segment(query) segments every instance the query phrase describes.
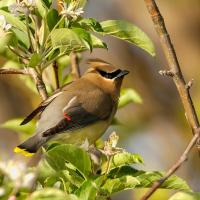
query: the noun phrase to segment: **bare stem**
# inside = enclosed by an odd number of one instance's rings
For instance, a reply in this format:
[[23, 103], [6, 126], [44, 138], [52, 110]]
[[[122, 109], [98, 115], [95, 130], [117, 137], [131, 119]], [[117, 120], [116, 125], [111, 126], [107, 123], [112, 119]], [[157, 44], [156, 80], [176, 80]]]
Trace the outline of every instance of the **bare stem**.
[[48, 96], [44, 82], [43, 82], [41, 74], [38, 73], [34, 68], [30, 68], [29, 71], [31, 75], [35, 82], [38, 92], [43, 100], [45, 100], [49, 97]]
[[188, 155], [193, 146], [198, 142], [200, 133], [199, 128], [199, 122], [196, 111], [194, 107], [192, 99], [190, 93], [190, 89], [193, 84], [186, 84], [186, 83], [181, 70], [176, 54], [175, 50], [172, 43], [168, 32], [166, 28], [164, 20], [155, 1], [156, 0], [144, 0], [145, 3], [154, 24], [155, 29], [160, 39], [161, 44], [167, 61], [169, 69], [168, 71], [165, 70], [160, 74], [165, 75], [172, 77], [180, 96], [185, 112], [186, 118], [192, 130], [194, 136], [185, 150], [181, 156], [175, 164], [171, 167], [163, 178], [154, 183], [152, 187], [142, 198], [142, 200], [147, 200], [160, 186], [163, 183], [174, 173], [178, 170], [184, 161], [186, 161]]
[[76, 53], [72, 52], [70, 56], [71, 60], [71, 73], [74, 81], [75, 80], [77, 79], [80, 78], [80, 71], [79, 66], [78, 57]]
[[31, 37], [29, 26], [28, 17], [27, 13], [25, 17], [26, 21], [26, 25], [28, 36], [29, 41], [31, 50], [32, 53], [34, 50], [31, 38]]
[[141, 199], [142, 200], [146, 200], [161, 186], [172, 174], [176, 172], [187, 159], [188, 157], [188, 155], [190, 151], [196, 143], [198, 139], [199, 135], [199, 130], [193, 137], [189, 143], [185, 150], [175, 164], [171, 167], [170, 168], [167, 172], [163, 178], [155, 182], [154, 183], [150, 189]]
[[0, 75], [3, 74], [18, 74], [29, 75], [29, 74], [28, 70], [18, 69], [11, 68], [9, 69], [0, 69]]
[[56, 85], [56, 89], [60, 88], [59, 87], [59, 82], [58, 69], [58, 65], [56, 61], [53, 62], [53, 66], [55, 77]]

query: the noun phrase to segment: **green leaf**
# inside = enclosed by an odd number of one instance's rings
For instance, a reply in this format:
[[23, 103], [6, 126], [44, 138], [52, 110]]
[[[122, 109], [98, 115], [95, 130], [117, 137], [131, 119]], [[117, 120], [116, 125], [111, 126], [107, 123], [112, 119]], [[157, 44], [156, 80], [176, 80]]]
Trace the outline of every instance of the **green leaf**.
[[78, 23], [83, 29], [89, 30], [97, 32], [103, 32], [103, 30], [100, 23], [95, 19], [93, 18], [85, 18], [81, 19]]
[[0, 15], [6, 16], [5, 17], [7, 22], [13, 26], [23, 31], [24, 32], [26, 32], [26, 25], [16, 17], [15, 17], [11, 14], [3, 10], [0, 10]]
[[35, 0], [36, 8], [37, 6], [38, 11], [42, 18], [46, 18], [47, 12], [48, 11], [45, 4], [42, 0]]
[[60, 17], [57, 10], [53, 9], [52, 9], [48, 12], [47, 17], [47, 23], [50, 31], [53, 29], [60, 19]]
[[10, 32], [4, 32], [0, 30], [0, 51], [4, 51], [6, 49], [8, 45], [12, 45], [14, 42], [15, 44], [16, 38], [15, 36], [14, 33]]
[[9, 129], [14, 131], [17, 132], [24, 133], [28, 135], [30, 135], [34, 133], [35, 129], [35, 121], [33, 121], [29, 122], [29, 124], [21, 126], [20, 125], [20, 124], [23, 120], [23, 118], [14, 118], [16, 119], [12, 119], [7, 121], [0, 125], [1, 128]]
[[56, 29], [52, 31], [51, 36], [52, 46], [55, 48], [62, 48], [63, 53], [64, 52], [66, 52], [70, 53], [73, 49], [74, 51], [82, 49], [85, 46], [81, 38], [73, 31], [69, 29], [65, 28], [59, 28], [61, 29]]
[[83, 29], [79, 28], [73, 28], [72, 30], [79, 36], [87, 48], [91, 51], [92, 51], [92, 44], [91, 37], [90, 33], [89, 33]]
[[12, 31], [15, 33], [16, 37], [18, 40], [19, 41], [23, 44], [24, 47], [26, 47], [26, 49], [29, 49], [30, 45], [27, 33], [20, 30], [16, 28], [12, 28]]
[[107, 49], [107, 47], [106, 42], [105, 44], [102, 40], [91, 34], [91, 40], [93, 49], [94, 48], [103, 48]]
[[119, 20], [109, 20], [107, 21], [100, 22], [103, 29], [102, 35], [110, 35], [120, 39], [124, 40], [141, 48], [148, 52], [150, 55], [155, 56], [155, 51], [154, 46], [152, 42], [146, 34], [140, 29], [136, 26], [128, 22]]
[[[132, 176], [138, 179], [140, 183], [141, 184], [137, 185], [137, 188], [146, 188], [151, 187], [154, 182], [161, 179], [165, 173], [156, 171], [152, 172], [144, 171], [135, 169], [129, 166], [123, 166], [120, 168], [116, 168], [110, 171], [109, 176], [110, 177], [116, 177], [116, 178], [129, 175], [130, 176]], [[168, 178], [161, 186], [161, 188], [166, 189], [175, 189], [187, 191], [191, 191], [191, 190], [187, 183], [182, 179], [174, 175]]]
[[117, 192], [126, 190], [135, 188], [136, 186], [140, 184], [139, 180], [137, 178], [130, 176], [121, 176], [123, 177], [112, 179], [107, 179], [106, 183], [103, 185], [101, 189], [105, 190], [108, 194], [112, 194]]
[[54, 188], [47, 188], [33, 192], [31, 196], [28, 198], [31, 200], [56, 200], [54, 199], [59, 200], [78, 200], [75, 195], [68, 195], [66, 194], [62, 191], [58, 189]]
[[[53, 169], [57, 171], [66, 169], [66, 167], [65, 163], [68, 162], [72, 164], [85, 178], [91, 173], [91, 161], [89, 155], [84, 150], [79, 147], [78, 147], [75, 145], [68, 144], [64, 144], [62, 145], [58, 145], [55, 147], [46, 152], [46, 157], [47, 161]], [[81, 158], [82, 159], [77, 159], [77, 158]]]
[[16, 0], [1, 0], [0, 3], [0, 8], [7, 7], [8, 7], [13, 4], [16, 3]]
[[180, 192], [176, 193], [171, 197], [170, 196], [169, 200], [199, 200], [200, 198], [200, 192], [192, 193], [194, 192]]
[[95, 182], [93, 181], [85, 181], [76, 192], [75, 194], [79, 197], [80, 200], [94, 200], [96, 199], [97, 191], [97, 186]]
[[[124, 153], [119, 153], [115, 155], [114, 156], [111, 163], [110, 170], [114, 169], [115, 168], [127, 165], [136, 164], [142, 164], [143, 162], [143, 160], [140, 155], [126, 152], [122, 152]], [[105, 163], [102, 167], [102, 174], [106, 171], [107, 163]]]
[[123, 107], [132, 102], [137, 103], [142, 103], [142, 99], [138, 93], [133, 89], [129, 88], [123, 88], [125, 89], [121, 89], [120, 97], [118, 106], [119, 108]]
[[35, 53], [31, 56], [30, 61], [28, 65], [30, 67], [35, 67], [40, 63], [41, 59], [42, 59], [40, 54], [36, 53]]
[[[164, 174], [165, 173], [159, 172], [146, 172], [140, 171], [140, 173], [137, 177], [141, 183], [140, 188], [149, 187], [153, 184], [152, 183], [162, 178]], [[161, 188], [168, 189], [175, 189], [180, 190], [189, 191], [191, 190], [187, 183], [182, 179], [177, 176], [173, 175], [162, 184]]]
[[42, 20], [40, 29], [39, 30], [39, 42], [41, 46], [44, 46], [44, 44], [49, 34], [49, 29], [47, 23], [47, 21], [46, 20]]

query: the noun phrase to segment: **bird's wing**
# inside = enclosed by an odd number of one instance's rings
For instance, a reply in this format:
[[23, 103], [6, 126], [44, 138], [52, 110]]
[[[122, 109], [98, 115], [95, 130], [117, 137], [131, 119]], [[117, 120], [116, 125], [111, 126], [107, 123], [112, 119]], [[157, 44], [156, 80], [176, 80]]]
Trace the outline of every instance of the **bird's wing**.
[[68, 83], [56, 90], [55, 90], [53, 94], [44, 101], [40, 103], [40, 105], [27, 116], [20, 124], [20, 125], [24, 125], [26, 124], [34, 118], [38, 113], [42, 113], [47, 106], [57, 97], [61, 94], [62, 94], [62, 90], [65, 86], [65, 88], [73, 82], [70, 82]]
[[[100, 120], [105, 120], [109, 118], [111, 114], [112, 110], [112, 106], [110, 102], [107, 102], [107, 109], [105, 109], [105, 112], [95, 112], [95, 109], [99, 110], [103, 110], [98, 108], [94, 108], [92, 112], [87, 111], [83, 104], [81, 104], [78, 100], [77, 96], [74, 96], [62, 110], [63, 114], [63, 118], [54, 126], [43, 132], [43, 137], [51, 136], [64, 132], [69, 131], [73, 131], [78, 129], [83, 128]], [[105, 104], [105, 101], [101, 103]], [[100, 105], [98, 106], [103, 106], [101, 105]]]
[[62, 91], [58, 91], [55, 93], [47, 99], [44, 101], [34, 110], [22, 121], [20, 125], [24, 125], [26, 124], [34, 118], [37, 114], [42, 112], [55, 98], [61, 94], [62, 94]]

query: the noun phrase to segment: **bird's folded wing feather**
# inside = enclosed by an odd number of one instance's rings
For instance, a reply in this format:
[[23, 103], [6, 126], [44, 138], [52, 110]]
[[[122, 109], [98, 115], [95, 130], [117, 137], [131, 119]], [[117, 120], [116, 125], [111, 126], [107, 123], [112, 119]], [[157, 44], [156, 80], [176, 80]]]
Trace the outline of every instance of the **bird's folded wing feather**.
[[43, 135], [44, 137], [51, 136], [64, 132], [69, 131], [73, 131], [78, 129], [83, 128], [100, 120], [106, 120], [110, 116], [112, 108], [111, 106], [107, 106], [110, 107], [103, 113], [88, 112], [78, 100], [77, 102], [77, 96], [73, 97], [63, 109], [63, 118], [54, 126], [48, 129], [47, 131], [43, 132]]
[[37, 114], [42, 112], [55, 98], [61, 94], [62, 94], [62, 91], [59, 91], [57, 92], [51, 96], [46, 100], [44, 101], [34, 110], [22, 121], [20, 125], [24, 125], [26, 124], [34, 118]]

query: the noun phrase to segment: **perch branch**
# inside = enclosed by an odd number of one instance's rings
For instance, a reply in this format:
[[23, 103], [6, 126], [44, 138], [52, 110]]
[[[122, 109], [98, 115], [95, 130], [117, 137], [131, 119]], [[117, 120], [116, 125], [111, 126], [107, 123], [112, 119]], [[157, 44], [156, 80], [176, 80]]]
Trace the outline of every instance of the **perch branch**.
[[198, 119], [190, 93], [190, 89], [192, 85], [192, 81], [186, 83], [184, 78], [177, 58], [176, 53], [165, 25], [164, 19], [163, 18], [155, 1], [156, 0], [144, 0], [145, 3], [154, 24], [157, 33], [160, 39], [162, 47], [168, 63], [169, 69], [168, 71], [161, 71], [160, 74], [165, 75], [172, 77], [180, 96], [185, 112], [186, 118], [192, 130], [194, 136], [180, 158], [168, 171], [164, 177], [153, 184], [152, 188], [142, 197], [142, 200], [147, 200], [160, 186], [163, 183], [178, 169], [187, 158], [188, 154], [192, 148], [199, 140], [200, 131], [199, 130], [199, 123]]
[[71, 60], [71, 73], [74, 81], [75, 80], [77, 79], [80, 78], [80, 71], [79, 66], [78, 57], [76, 53], [72, 52], [70, 56]]

